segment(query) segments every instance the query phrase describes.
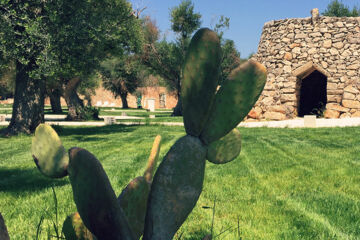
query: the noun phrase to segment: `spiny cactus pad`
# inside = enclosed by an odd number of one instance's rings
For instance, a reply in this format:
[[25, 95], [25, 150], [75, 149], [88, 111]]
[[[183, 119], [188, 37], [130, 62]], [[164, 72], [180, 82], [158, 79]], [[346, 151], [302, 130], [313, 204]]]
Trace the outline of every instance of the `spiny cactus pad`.
[[144, 173], [144, 178], [147, 180], [145, 181], [151, 182], [152, 180], [155, 169], [159, 156], [161, 144], [161, 136], [159, 135], [157, 135], [154, 140], [152, 148], [149, 156], [148, 161], [145, 172]]
[[216, 141], [211, 143], [208, 147], [207, 154], [206, 159], [207, 157], [207, 160], [215, 164], [223, 164], [229, 162], [233, 160], [240, 154], [241, 148], [241, 135], [238, 129], [235, 128], [229, 133], [220, 139]]
[[69, 240], [96, 240], [96, 237], [92, 235], [92, 233], [87, 229], [83, 223], [81, 218], [78, 212], [76, 212], [65, 219], [62, 230], [66, 239]]
[[67, 175], [67, 169], [69, 161], [68, 153], [63, 146], [60, 139], [55, 131], [51, 126], [45, 124], [41, 124], [36, 128], [35, 135], [32, 140], [32, 155], [37, 166], [40, 171], [45, 175], [49, 177], [55, 178], [59, 178], [63, 177]]
[[184, 119], [184, 123], [187, 134], [194, 136], [199, 136], [209, 115], [209, 110], [214, 99], [219, 77], [221, 57], [221, 52], [220, 41], [216, 33], [207, 28], [203, 28], [196, 32], [196, 33], [192, 39], [186, 55], [184, 68], [183, 71], [183, 78], [181, 84], [181, 93]]
[[148, 203], [148, 209], [146, 215], [144, 235], [143, 240], [155, 239], [160, 240], [167, 240], [171, 239], [193, 209], [201, 193], [203, 184], [205, 167], [206, 147], [198, 138], [187, 135], [179, 139], [171, 148], [161, 163], [154, 177]]
[[74, 200], [78, 211], [85, 225], [98, 239], [105, 240], [133, 240], [134, 238], [132, 234], [123, 211], [118, 203], [116, 196], [112, 188], [108, 178], [101, 164], [94, 155], [84, 149], [78, 148], [73, 148], [69, 150], [70, 160], [68, 170], [70, 180], [73, 191]]
[[144, 177], [140, 176], [132, 180], [126, 187], [118, 197], [118, 201], [120, 205], [123, 210], [127, 220], [129, 224], [133, 234], [136, 240], [140, 239], [143, 234], [144, 229], [145, 217], [147, 206], [147, 202], [150, 190], [150, 183], [146, 181]]
[[209, 118], [200, 137], [204, 142], [208, 144], [217, 140], [224, 136], [239, 124], [251, 109], [257, 100], [264, 87], [266, 80], [266, 70], [264, 66], [257, 62], [250, 59], [249, 61], [234, 69], [225, 83], [221, 87], [217, 93]]
[[3, 240], [8, 240], [10, 239], [8, 233], [5, 223], [4, 219], [1, 214], [0, 212], [0, 239]]

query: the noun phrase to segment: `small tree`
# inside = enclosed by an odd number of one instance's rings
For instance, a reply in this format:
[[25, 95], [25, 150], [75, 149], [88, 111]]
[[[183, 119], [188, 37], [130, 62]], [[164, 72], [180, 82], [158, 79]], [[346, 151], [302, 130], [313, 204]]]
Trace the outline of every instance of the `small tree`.
[[325, 10], [325, 11], [321, 14], [325, 16], [336, 17], [355, 17], [359, 16], [360, 12], [357, 8], [358, 7], [353, 7], [353, 9], [351, 11], [349, 7], [345, 5], [341, 2], [337, 0], [332, 0], [334, 1], [330, 2]]
[[[180, 96], [180, 88], [181, 70], [184, 60], [187, 48], [189, 44], [192, 33], [200, 27], [201, 21], [200, 22], [201, 15], [194, 12], [194, 4], [189, 0], [183, 0], [180, 5], [171, 9], [170, 16], [172, 30], [178, 35], [176, 43], [169, 43], [164, 38], [161, 42], [151, 41], [147, 42], [142, 59], [145, 65], [152, 69], [153, 73], [160, 76], [167, 82], [169, 87], [177, 93], [178, 98], [178, 102], [174, 110], [172, 115], [177, 116], [182, 116]], [[144, 29], [157, 27], [154, 23], [149, 21], [144, 25]], [[151, 39], [158, 39], [158, 30], [157, 33], [157, 37]], [[150, 32], [149, 30], [145, 30], [146, 32]]]
[[133, 93], [136, 89], [140, 81], [138, 74], [140, 67], [138, 61], [135, 56], [129, 56], [127, 57], [121, 57], [123, 58], [115, 57], [107, 60], [102, 63], [100, 72], [102, 77], [103, 83], [104, 88], [112, 92], [116, 97], [120, 96], [122, 103], [124, 109], [128, 108], [127, 97], [129, 93]]

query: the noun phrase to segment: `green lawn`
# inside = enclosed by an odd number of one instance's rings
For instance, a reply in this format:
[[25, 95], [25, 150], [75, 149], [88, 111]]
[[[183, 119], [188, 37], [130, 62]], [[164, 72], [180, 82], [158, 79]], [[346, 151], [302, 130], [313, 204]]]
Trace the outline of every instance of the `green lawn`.
[[[211, 230], [213, 210], [204, 207], [212, 207], [216, 198], [214, 225], [214, 235], [225, 232], [215, 239], [241, 239], [302, 239], [360, 239], [360, 127], [347, 128], [298, 129], [240, 128], [243, 138], [243, 147], [240, 156], [233, 162], [223, 165], [207, 164], [204, 189], [194, 210], [182, 227], [175, 238], [198, 240]], [[68, 179], [56, 180], [47, 179], [40, 174], [32, 160], [30, 150], [31, 136], [20, 136], [9, 139], [0, 137], [0, 209], [7, 223], [11, 239], [35, 239], [37, 225], [42, 215], [48, 213], [46, 218], [54, 217], [54, 204], [51, 186], [54, 186], [58, 198], [59, 226], [66, 216], [76, 210], [72, 197], [72, 192]], [[183, 127], [149, 126], [129, 126], [113, 125], [102, 127], [61, 127], [56, 128], [66, 147], [76, 146], [85, 148], [95, 154], [102, 163], [117, 194], [133, 178], [142, 174], [154, 137], [159, 133], [163, 137], [161, 153], [162, 158], [171, 146], [184, 132]], [[45, 219], [42, 239], [46, 239], [47, 226], [53, 229], [50, 221]]]

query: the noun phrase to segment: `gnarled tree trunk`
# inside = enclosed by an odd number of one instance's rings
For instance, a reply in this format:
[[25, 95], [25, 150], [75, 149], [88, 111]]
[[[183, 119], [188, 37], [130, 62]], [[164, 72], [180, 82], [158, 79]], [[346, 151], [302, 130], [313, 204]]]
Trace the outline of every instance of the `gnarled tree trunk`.
[[173, 110], [173, 114], [172, 112], [171, 116], [182, 116], [182, 103], [180, 94], [178, 92], [178, 101], [174, 109]]
[[122, 101], [122, 108], [125, 109], [129, 108], [128, 106], [127, 97], [128, 93], [126, 91], [125, 93], [121, 93], [120, 96], [120, 97]]
[[74, 121], [75, 120], [83, 120], [82, 114], [80, 114], [84, 111], [84, 107], [83, 100], [80, 99], [76, 91], [80, 83], [80, 78], [73, 78], [66, 84], [64, 92], [64, 97], [68, 107], [68, 114], [66, 118], [66, 120]]
[[14, 99], [11, 122], [7, 128], [2, 133], [8, 136], [16, 135], [20, 133], [24, 133], [29, 134], [34, 132], [36, 128], [40, 123], [44, 122], [44, 107], [45, 85], [45, 81], [42, 79], [33, 79], [29, 76], [29, 72], [36, 68], [34, 61], [30, 61], [30, 63], [26, 65], [21, 64], [20, 62], [16, 62], [16, 69], [15, 92]]
[[56, 114], [60, 114], [62, 113], [61, 102], [61, 91], [58, 89], [52, 89], [49, 94], [50, 102], [52, 110], [52, 112]]

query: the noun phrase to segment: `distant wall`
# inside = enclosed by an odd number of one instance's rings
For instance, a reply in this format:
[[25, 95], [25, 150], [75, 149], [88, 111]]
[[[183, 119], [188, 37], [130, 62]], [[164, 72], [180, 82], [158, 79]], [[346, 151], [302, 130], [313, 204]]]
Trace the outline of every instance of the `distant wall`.
[[[160, 109], [160, 108], [171, 109], [175, 107], [177, 102], [177, 97], [174, 92], [170, 92], [164, 87], [142, 87], [137, 90], [143, 93], [142, 101], [142, 107], [147, 109], [146, 100], [149, 98], [155, 98], [155, 108]], [[96, 90], [96, 94], [91, 97], [92, 105], [95, 106], [119, 107], [122, 107], [122, 103], [120, 97], [116, 98], [115, 99], [114, 95], [110, 92], [101, 87]], [[137, 108], [136, 96], [129, 94], [127, 98], [129, 107], [132, 108]], [[61, 105], [66, 106], [65, 100], [61, 97]], [[160, 95], [165, 95], [162, 100], [165, 98], [165, 101], [160, 101]], [[48, 97], [45, 101], [45, 104], [50, 105]]]

